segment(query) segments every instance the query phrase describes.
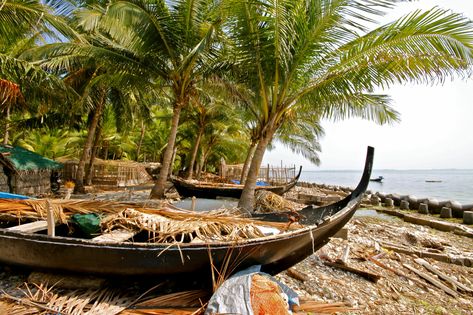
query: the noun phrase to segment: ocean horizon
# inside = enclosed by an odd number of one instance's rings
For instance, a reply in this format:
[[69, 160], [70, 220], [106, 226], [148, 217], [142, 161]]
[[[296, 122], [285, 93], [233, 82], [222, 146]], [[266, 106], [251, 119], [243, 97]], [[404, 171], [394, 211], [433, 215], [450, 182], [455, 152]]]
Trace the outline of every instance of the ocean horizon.
[[[458, 201], [462, 204], [473, 204], [473, 169], [411, 169], [407, 170], [385, 169], [376, 169], [372, 171], [371, 178], [384, 177], [383, 182], [369, 182], [368, 190], [375, 192], [394, 193], [404, 195], [411, 195], [421, 198], [435, 198], [441, 201], [446, 200]], [[357, 184], [362, 174], [362, 170], [303, 170], [301, 176], [300, 181], [322, 184], [335, 185], [354, 188]]]

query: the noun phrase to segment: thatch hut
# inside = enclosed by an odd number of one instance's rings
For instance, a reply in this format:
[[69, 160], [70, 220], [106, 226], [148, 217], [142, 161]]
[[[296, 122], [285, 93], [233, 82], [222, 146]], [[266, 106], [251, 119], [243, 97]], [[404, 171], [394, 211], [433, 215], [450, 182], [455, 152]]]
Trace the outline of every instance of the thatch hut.
[[14, 147], [6, 145], [0, 145], [0, 191], [25, 195], [38, 195], [51, 192], [51, 178], [52, 172], [57, 171], [63, 167], [62, 164], [20, 147]]
[[[92, 183], [96, 188], [107, 189], [114, 189], [118, 187], [124, 187], [140, 185], [151, 182], [152, 178], [147, 172], [144, 164], [132, 161], [118, 160], [104, 160], [96, 158], [93, 164], [92, 177]], [[78, 160], [62, 160], [64, 165], [63, 178], [69, 180], [75, 180], [78, 166]], [[86, 162], [86, 170], [89, 169], [89, 164]]]

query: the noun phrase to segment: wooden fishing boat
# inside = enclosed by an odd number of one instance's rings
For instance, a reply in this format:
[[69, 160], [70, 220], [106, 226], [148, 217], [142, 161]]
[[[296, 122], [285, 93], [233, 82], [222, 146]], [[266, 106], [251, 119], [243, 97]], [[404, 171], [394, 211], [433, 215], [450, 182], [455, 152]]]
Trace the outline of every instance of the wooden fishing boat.
[[[0, 263], [20, 265], [37, 269], [104, 275], [137, 276], [183, 276], [193, 279], [209, 275], [212, 267], [221, 268], [229, 263], [227, 272], [232, 273], [253, 265], [262, 265], [262, 271], [271, 274], [276, 274], [290, 267], [304, 259], [328, 242], [330, 237], [346, 224], [355, 212], [368, 185], [373, 161], [374, 149], [369, 146], [363, 175], [356, 189], [344, 199], [329, 206], [317, 208], [310, 206], [303, 209], [299, 212], [301, 226], [296, 229], [282, 231], [278, 234], [237, 241], [213, 241], [198, 243], [142, 243], [135, 241], [126, 241], [126, 236], [119, 242], [112, 238], [107, 239], [102, 236], [101, 240], [54, 236], [30, 232], [21, 228], [23, 225], [0, 228]], [[294, 212], [260, 215], [256, 221], [262, 224], [279, 222], [286, 227], [289, 216], [294, 216]], [[35, 201], [19, 200], [18, 202], [37, 202]], [[5, 207], [0, 203], [0, 209]]]
[[[175, 177], [173, 177], [172, 181], [180, 196], [185, 197], [192, 197], [212, 199], [219, 197], [240, 198], [243, 190], [243, 185], [235, 184], [215, 183], [190, 181]], [[302, 166], [301, 166], [297, 175], [289, 182], [283, 185], [256, 186], [256, 190], [265, 190], [270, 191], [276, 194], [281, 195], [293, 188], [297, 183], [301, 174]]]

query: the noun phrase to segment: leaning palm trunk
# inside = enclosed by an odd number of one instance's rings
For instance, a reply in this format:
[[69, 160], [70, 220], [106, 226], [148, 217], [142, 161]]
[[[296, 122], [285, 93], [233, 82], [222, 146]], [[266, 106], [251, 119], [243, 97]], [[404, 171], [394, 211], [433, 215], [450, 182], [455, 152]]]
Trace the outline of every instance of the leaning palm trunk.
[[256, 183], [258, 176], [260, 167], [267, 147], [275, 131], [268, 131], [259, 141], [257, 145], [253, 156], [244, 187], [242, 194], [239, 201], [238, 207], [243, 210], [250, 213], [254, 213], [254, 196], [256, 187]]
[[240, 182], [241, 184], [245, 184], [248, 173], [250, 163], [255, 153], [257, 141], [253, 140], [252, 141], [248, 150], [248, 153], [243, 166], [241, 175]]
[[94, 115], [89, 127], [86, 143], [84, 144], [84, 148], [82, 153], [81, 158], [78, 164], [78, 168], [76, 174], [76, 181], [74, 189], [74, 193], [85, 193], [84, 182], [85, 164], [90, 156], [93, 143], [95, 136], [96, 130], [104, 108], [105, 104], [105, 93], [101, 99], [98, 103], [96, 109], [95, 107]]
[[[181, 105], [175, 105], [173, 109], [173, 114], [170, 133], [167, 146], [164, 155], [163, 160], [158, 178], [151, 192], [150, 197], [152, 199], [158, 199], [164, 197], [165, 186], [168, 176], [174, 148], [177, 132], [179, 121], [181, 109]], [[176, 104], [180, 104], [177, 101]]]
[[193, 174], [194, 170], [195, 163], [198, 151], [202, 137], [203, 132], [203, 128], [201, 127], [199, 130], [199, 132], [195, 141], [194, 147], [192, 152], [191, 159], [189, 166], [188, 174], [187, 175], [187, 179], [192, 179]]

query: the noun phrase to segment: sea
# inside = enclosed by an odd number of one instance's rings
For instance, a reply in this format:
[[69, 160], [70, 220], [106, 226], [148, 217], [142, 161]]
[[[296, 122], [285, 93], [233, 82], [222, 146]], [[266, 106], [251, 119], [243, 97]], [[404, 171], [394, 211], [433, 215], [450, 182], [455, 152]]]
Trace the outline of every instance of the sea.
[[[448, 200], [457, 201], [463, 204], [473, 204], [473, 169], [443, 169], [441, 170], [373, 170], [371, 178], [384, 177], [382, 183], [370, 181], [368, 189], [373, 192], [394, 193], [402, 195], [412, 195], [418, 198], [434, 198], [440, 201]], [[362, 171], [342, 170], [336, 171], [303, 171], [301, 175], [300, 181], [321, 184], [335, 185], [355, 188], [362, 174]]]

